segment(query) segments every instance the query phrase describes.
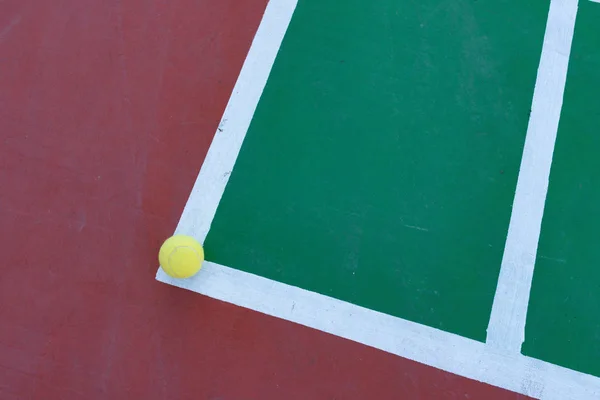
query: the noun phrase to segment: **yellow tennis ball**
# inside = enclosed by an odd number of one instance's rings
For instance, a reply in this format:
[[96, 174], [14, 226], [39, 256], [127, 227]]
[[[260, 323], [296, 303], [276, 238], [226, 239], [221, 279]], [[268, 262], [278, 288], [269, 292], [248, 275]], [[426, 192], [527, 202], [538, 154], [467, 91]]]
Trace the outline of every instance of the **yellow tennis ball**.
[[159, 255], [159, 260], [161, 267], [169, 276], [182, 279], [191, 277], [197, 273], [201, 268], [204, 257], [204, 252], [202, 247], [199, 242], [192, 237], [184, 235], [176, 235], [167, 239], [160, 248]]

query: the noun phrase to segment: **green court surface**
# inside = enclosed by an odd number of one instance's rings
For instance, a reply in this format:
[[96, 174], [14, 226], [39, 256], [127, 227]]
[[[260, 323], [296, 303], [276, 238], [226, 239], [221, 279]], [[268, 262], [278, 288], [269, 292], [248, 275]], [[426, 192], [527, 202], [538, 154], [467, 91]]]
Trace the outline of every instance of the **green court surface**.
[[523, 348], [524, 354], [595, 375], [600, 377], [600, 156], [600, 24], [600, 4], [581, 2], [578, 14], [560, 123], [555, 150], [530, 300], [525, 342]]
[[[462, 1], [442, 2], [436, 0], [390, 1], [346, 1], [343, 8], [336, 0], [304, 0], [298, 4], [205, 242], [207, 260], [484, 342], [500, 268], [530, 110], [548, 10], [549, 1]], [[561, 162], [568, 165], [575, 152], [564, 139], [558, 150]], [[555, 247], [550, 231], [564, 228], [546, 226], [541, 252]], [[598, 161], [582, 157], [579, 167], [586, 177]], [[548, 285], [549, 274], [536, 275], [536, 294]], [[598, 187], [586, 186], [581, 196], [598, 196]], [[569, 180], [561, 184], [556, 176], [551, 191], [564, 191]], [[582, 218], [589, 215], [575, 203], [567, 205]], [[572, 268], [580, 268], [584, 282], [590, 265], [576, 264]], [[545, 354], [547, 346], [531, 345], [531, 352]], [[558, 334], [545, 341], [550, 347], [563, 340]], [[576, 123], [579, 107], [573, 103], [570, 118]], [[588, 235], [571, 225], [574, 237]], [[575, 289], [575, 284], [563, 279], [565, 290]], [[590, 300], [572, 298], [571, 307]], [[597, 147], [590, 143], [586, 155], [592, 156]], [[550, 213], [561, 213], [556, 194], [556, 210], [549, 206]], [[584, 263], [593, 258], [581, 255], [578, 262]], [[534, 298], [537, 309], [547, 304]]]

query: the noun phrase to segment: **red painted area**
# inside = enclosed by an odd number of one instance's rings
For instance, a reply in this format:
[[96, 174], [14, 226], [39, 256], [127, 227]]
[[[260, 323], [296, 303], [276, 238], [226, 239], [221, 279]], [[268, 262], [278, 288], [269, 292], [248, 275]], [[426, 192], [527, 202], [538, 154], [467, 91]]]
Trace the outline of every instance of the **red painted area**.
[[221, 115], [263, 11], [266, 0], [119, 0], [103, 1], [81, 0], [4, 0], [0, 5], [0, 235], [2, 274], [0, 278], [0, 399], [203, 399], [214, 400], [281, 399], [513, 399], [522, 397], [334, 337], [155, 282], [158, 245], [175, 227]]

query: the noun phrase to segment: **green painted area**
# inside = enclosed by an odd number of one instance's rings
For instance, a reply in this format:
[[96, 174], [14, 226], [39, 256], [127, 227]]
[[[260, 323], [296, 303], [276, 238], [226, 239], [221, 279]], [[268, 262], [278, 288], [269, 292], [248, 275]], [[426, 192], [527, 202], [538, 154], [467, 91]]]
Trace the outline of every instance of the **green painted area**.
[[533, 282], [526, 329], [526, 340], [522, 349], [525, 354], [600, 377], [600, 150], [600, 24], [600, 4], [582, 1], [578, 13], [561, 118], [555, 150]]
[[503, 251], [550, 1], [498, 0], [494, 1], [384, 0], [368, 1], [300, 0], [204, 246], [209, 260], [471, 338], [484, 341]]

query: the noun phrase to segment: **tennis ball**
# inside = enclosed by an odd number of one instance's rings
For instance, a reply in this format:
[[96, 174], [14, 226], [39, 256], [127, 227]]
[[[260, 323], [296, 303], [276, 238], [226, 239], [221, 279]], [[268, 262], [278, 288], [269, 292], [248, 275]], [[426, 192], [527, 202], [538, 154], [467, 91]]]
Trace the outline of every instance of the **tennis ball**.
[[171, 277], [183, 279], [188, 278], [196, 274], [201, 268], [204, 257], [204, 252], [202, 246], [192, 237], [184, 235], [176, 235], [167, 239], [160, 248], [159, 255], [159, 260], [161, 268]]

